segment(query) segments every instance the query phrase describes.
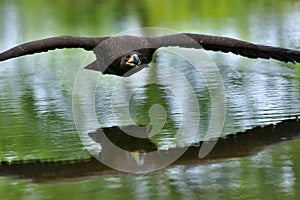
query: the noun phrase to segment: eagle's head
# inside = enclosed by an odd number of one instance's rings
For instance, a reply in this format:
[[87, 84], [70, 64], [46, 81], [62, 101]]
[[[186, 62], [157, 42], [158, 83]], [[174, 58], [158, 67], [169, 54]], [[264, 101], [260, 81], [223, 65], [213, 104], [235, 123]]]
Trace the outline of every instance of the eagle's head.
[[138, 67], [141, 63], [140, 57], [137, 52], [132, 52], [127, 54], [123, 56], [122, 56], [119, 62], [120, 64], [120, 68], [124, 69], [128, 69], [129, 70], [133, 68]]
[[121, 56], [113, 62], [107, 67], [103, 73], [104, 74], [114, 74], [120, 76], [129, 76], [135, 73], [140, 70], [141, 70], [142, 61], [141, 56], [138, 52], [130, 52], [126, 54]]
[[101, 52], [99, 53], [95, 52], [97, 59], [84, 68], [97, 71], [101, 71], [104, 74], [113, 74], [119, 76], [130, 76], [135, 73], [148, 66], [152, 59], [152, 57], [156, 49], [152, 48], [147, 48], [129, 52], [123, 55], [122, 55], [113, 61], [110, 65], [106, 66], [101, 61], [100, 55], [101, 56], [102, 56]]

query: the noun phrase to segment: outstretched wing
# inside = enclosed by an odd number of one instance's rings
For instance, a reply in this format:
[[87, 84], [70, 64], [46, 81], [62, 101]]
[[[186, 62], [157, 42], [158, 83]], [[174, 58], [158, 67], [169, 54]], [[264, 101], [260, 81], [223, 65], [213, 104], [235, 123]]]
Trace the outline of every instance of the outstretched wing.
[[293, 62], [291, 63], [300, 62], [300, 50], [295, 50], [277, 47], [261, 45], [255, 44], [234, 39], [225, 37], [212, 36], [206, 35], [194, 34], [186, 33], [186, 35], [201, 45], [204, 49], [208, 50], [225, 52], [225, 53], [229, 52], [250, 58], [257, 58], [270, 59], [270, 58], [281, 61], [286, 62]]
[[86, 50], [92, 50], [101, 42], [107, 39], [109, 37], [85, 37], [65, 36], [61, 36], [59, 37], [55, 37], [38, 40], [29, 42], [22, 44], [19, 45], [1, 53], [0, 54], [0, 61], [3, 61], [9, 59], [26, 55], [44, 52], [51, 50], [66, 48], [82, 48]]
[[226, 37], [215, 36], [198, 34], [186, 33], [181, 33], [179, 34], [167, 35], [156, 37], [149, 37], [148, 40], [151, 45], [157, 48], [161, 47], [176, 46], [188, 48], [202, 48], [206, 50], [216, 51], [220, 51], [226, 53], [230, 52], [232, 53], [250, 58], [254, 58], [273, 59], [285, 62], [293, 62], [291, 63], [300, 62], [300, 50], [294, 50], [285, 48], [269, 46], [256, 44], [235, 39]]
[[[151, 61], [154, 50], [160, 48], [160, 47], [175, 46], [191, 48], [196, 48], [189, 40], [187, 43], [186, 37], [200, 45], [198, 47], [199, 49], [201, 45], [205, 50], [220, 51], [225, 53], [229, 52], [250, 58], [261, 58], [268, 59], [272, 58], [280, 61], [289, 62], [300, 62], [300, 51], [284, 48], [261, 45], [224, 37], [186, 33], [182, 33], [180, 34], [169, 35], [154, 37], [139, 37], [117, 36], [120, 37], [129, 38], [136, 43], [147, 43], [142, 54], [146, 62], [147, 63]], [[109, 38], [115, 38], [113, 37], [84, 37], [62, 36], [34, 41], [22, 44], [12, 48], [4, 52], [0, 53], [0, 61], [25, 55], [48, 51], [60, 48], [82, 48], [86, 50], [92, 50], [103, 41]]]

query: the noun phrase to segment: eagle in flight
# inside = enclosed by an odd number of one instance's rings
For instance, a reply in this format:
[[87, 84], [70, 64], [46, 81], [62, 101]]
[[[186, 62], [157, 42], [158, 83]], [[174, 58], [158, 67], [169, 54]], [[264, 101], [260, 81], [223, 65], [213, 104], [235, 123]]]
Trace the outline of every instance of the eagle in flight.
[[29, 42], [21, 44], [6, 51], [0, 53], [0, 61], [31, 54], [43, 52], [50, 50], [66, 48], [82, 48], [89, 51], [93, 51], [96, 56], [96, 60], [84, 68], [93, 70], [100, 71], [104, 74], [113, 74], [119, 76], [128, 76], [142, 69], [150, 63], [155, 52], [159, 48], [164, 47], [175, 46], [185, 48], [192, 48], [209, 50], [214, 51], [229, 52], [250, 58], [254, 58], [273, 59], [285, 62], [300, 63], [300, 50], [296, 50], [285, 48], [270, 46], [256, 44], [235, 39], [226, 37], [187, 33], [174, 34], [153, 37], [143, 36], [131, 36], [127, 35], [107, 37], [88, 37], [62, 36], [43, 39]]

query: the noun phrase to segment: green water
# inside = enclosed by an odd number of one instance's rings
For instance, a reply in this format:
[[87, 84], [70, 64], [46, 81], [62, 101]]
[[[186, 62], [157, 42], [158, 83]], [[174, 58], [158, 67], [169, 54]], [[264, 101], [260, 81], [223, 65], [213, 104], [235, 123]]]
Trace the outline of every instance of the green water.
[[[300, 48], [300, 1], [294, 1], [157, 1], [70, 1], [66, 0], [54, 1], [12, 1], [0, 0], [0, 52], [23, 42], [57, 35], [107, 36], [138, 28], [153, 27], [172, 29], [179, 32], [193, 32], [233, 37], [254, 42], [298, 49]], [[147, 174], [122, 174], [98, 176], [70, 182], [62, 180], [54, 184], [39, 184], [20, 179], [11, 179], [5, 176], [0, 177], [0, 199], [64, 199], [68, 197], [75, 199], [91, 198], [104, 199], [234, 199], [298, 199], [300, 186], [299, 139], [274, 146], [272, 146], [251, 157], [233, 159], [193, 166], [176, 165]], [[75, 125], [72, 106], [74, 84], [78, 70], [88, 63], [91, 53], [79, 49], [73, 50], [59, 50], [20, 58], [0, 63], [0, 161], [34, 160], [53, 161], [87, 159], [91, 157], [89, 150], [94, 146], [84, 146], [80, 139]], [[171, 66], [178, 70], [178, 74], [169, 73], [168, 68], [160, 67], [151, 67], [126, 80], [110, 76], [102, 77], [95, 94], [96, 100], [96, 115], [102, 127], [131, 124], [125, 112], [129, 109], [132, 120], [139, 124], [147, 124], [151, 121], [148, 112], [152, 105], [161, 104], [167, 111], [166, 122], [162, 130], [150, 139], [162, 149], [176, 146], [181, 140], [176, 139], [175, 135], [183, 118], [191, 123], [200, 112], [200, 121], [195, 140], [203, 140], [210, 121], [212, 100], [204, 78], [194, 73], [190, 65], [181, 58], [165, 50], [160, 50], [155, 60], [158, 66]], [[259, 125], [272, 124], [300, 113], [300, 66], [282, 63], [272, 60], [252, 60], [230, 54], [212, 53], [208, 54], [215, 63], [221, 75], [226, 95], [226, 117], [222, 136]], [[89, 129], [90, 117], [83, 114], [81, 118], [85, 129]], [[186, 85], [179, 81], [181, 77], [185, 77], [193, 89], [192, 94]], [[224, 103], [222, 94], [216, 93], [217, 105]], [[194, 93], [197, 97], [198, 111], [191, 102]], [[113, 103], [111, 93], [117, 85], [118, 92]], [[87, 83], [92, 80], [99, 75], [91, 72], [88, 76]], [[88, 102], [89, 97], [83, 96], [83, 106], [93, 106]], [[186, 136], [195, 129], [192, 122], [186, 131]], [[217, 83], [216, 77], [211, 77], [211, 84]], [[130, 98], [127, 105], [121, 100]], [[184, 105], [178, 100], [180, 95], [183, 99]], [[145, 83], [140, 87], [136, 87], [137, 83]]]

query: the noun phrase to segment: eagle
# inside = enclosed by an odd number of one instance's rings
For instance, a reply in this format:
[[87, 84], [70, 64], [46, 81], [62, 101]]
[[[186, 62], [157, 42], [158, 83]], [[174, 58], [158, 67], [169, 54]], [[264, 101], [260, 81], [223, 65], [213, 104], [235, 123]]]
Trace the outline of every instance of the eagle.
[[24, 43], [0, 53], [0, 61], [36, 53], [45, 52], [51, 50], [67, 48], [82, 48], [88, 51], [93, 51], [96, 56], [96, 60], [84, 68], [99, 71], [105, 74], [111, 74], [119, 76], [129, 76], [137, 72], [147, 66], [151, 62], [156, 50], [162, 47], [168, 47], [173, 46], [183, 48], [191, 48], [202, 49], [212, 51], [220, 51], [226, 53], [230, 52], [242, 56], [255, 59], [259, 58], [266, 59], [273, 59], [285, 62], [300, 63], [300, 50], [291, 49], [257, 44], [244, 41], [227, 37], [216, 36], [190, 33], [180, 33], [160, 36], [138, 36], [126, 35], [106, 37], [90, 37], [68, 36], [61, 36], [42, 39]]

